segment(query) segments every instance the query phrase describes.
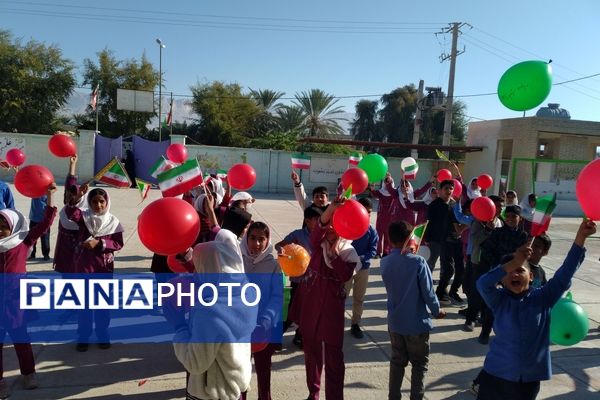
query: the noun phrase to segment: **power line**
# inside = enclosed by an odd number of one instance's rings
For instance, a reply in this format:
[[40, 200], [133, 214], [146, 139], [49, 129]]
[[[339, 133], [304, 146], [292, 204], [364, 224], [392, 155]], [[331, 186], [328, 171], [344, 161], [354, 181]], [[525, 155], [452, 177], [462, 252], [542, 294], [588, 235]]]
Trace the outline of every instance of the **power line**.
[[76, 8], [90, 10], [98, 10], [114, 12], [117, 11], [122, 12], [143, 13], [155, 15], [159, 13], [162, 15], [172, 15], [190, 17], [203, 17], [223, 19], [225, 18], [245, 20], [258, 20], [275, 21], [298, 22], [325, 23], [354, 24], [373, 23], [377, 24], [400, 25], [433, 25], [438, 26], [444, 23], [439, 22], [418, 22], [386, 21], [377, 20], [367, 21], [345, 20], [309, 19], [282, 18], [247, 16], [218, 15], [212, 14], [185, 13], [159, 10], [148, 10], [100, 7], [92, 6], [84, 6], [72, 4], [57, 3], [39, 2], [15, 1], [5, 1], [5, 3], [15, 3], [21, 5], [25, 4], [30, 5], [53, 8], [57, 7], [68, 8]]

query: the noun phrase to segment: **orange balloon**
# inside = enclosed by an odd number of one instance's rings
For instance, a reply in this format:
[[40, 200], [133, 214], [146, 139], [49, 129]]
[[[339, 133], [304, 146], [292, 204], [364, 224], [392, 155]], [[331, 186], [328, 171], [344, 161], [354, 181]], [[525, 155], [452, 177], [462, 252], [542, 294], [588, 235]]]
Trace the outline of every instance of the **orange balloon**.
[[310, 261], [310, 256], [306, 250], [301, 246], [297, 244], [290, 244], [283, 246], [283, 254], [278, 256], [278, 260], [282, 270], [287, 275], [291, 277], [297, 277], [301, 276], [305, 273]]

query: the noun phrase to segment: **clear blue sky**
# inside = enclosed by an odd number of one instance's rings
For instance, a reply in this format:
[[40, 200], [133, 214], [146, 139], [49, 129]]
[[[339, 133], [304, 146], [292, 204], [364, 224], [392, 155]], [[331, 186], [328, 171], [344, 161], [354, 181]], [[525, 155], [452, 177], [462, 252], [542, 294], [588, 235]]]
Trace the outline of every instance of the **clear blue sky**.
[[[499, 78], [506, 69], [517, 62], [532, 59], [553, 60], [554, 83], [600, 73], [600, 53], [597, 45], [600, 2], [594, 0], [563, 2], [508, 0], [497, 2], [479, 1], [419, 1], [309, 0], [297, 1], [251, 0], [187, 1], [123, 0], [84, 1], [66, 0], [0, 0], [0, 28], [10, 30], [15, 37], [56, 44], [62, 49], [64, 56], [74, 61], [80, 73], [84, 58], [96, 59], [96, 53], [106, 47], [114, 51], [117, 59], [140, 58], [143, 53], [158, 67], [159, 49], [154, 39], [161, 38], [166, 45], [162, 56], [165, 90], [178, 94], [190, 94], [189, 85], [220, 80], [238, 83], [247, 88], [283, 90], [289, 98], [301, 91], [318, 88], [336, 96], [380, 95], [401, 86], [424, 79], [426, 85], [447, 88], [449, 64], [439, 62], [440, 53], [450, 53], [451, 35], [434, 35], [452, 22], [468, 22], [473, 28], [464, 27], [458, 48], [467, 50], [458, 58], [455, 85], [455, 96], [495, 92]], [[546, 102], [557, 102], [570, 111], [573, 119], [600, 121], [600, 76], [554, 87]], [[461, 98], [466, 102], [469, 116], [485, 119], [518, 117], [523, 114], [503, 108], [496, 95]], [[347, 112], [353, 112], [357, 98], [339, 100]]]

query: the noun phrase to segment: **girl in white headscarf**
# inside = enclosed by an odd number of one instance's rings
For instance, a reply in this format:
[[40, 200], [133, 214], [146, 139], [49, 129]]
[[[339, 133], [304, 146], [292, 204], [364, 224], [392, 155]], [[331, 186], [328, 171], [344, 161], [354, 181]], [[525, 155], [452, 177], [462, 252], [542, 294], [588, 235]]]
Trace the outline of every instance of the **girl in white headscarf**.
[[[79, 244], [75, 252], [75, 262], [76, 268], [74, 272], [81, 273], [114, 273], [114, 252], [118, 251], [124, 246], [123, 229], [117, 217], [110, 213], [111, 202], [108, 194], [104, 189], [96, 188], [87, 193], [87, 207], [83, 210], [72, 205], [67, 208], [66, 212], [70, 220], [78, 223], [79, 227], [78, 238]], [[89, 339], [92, 333], [92, 325], [95, 320], [95, 332], [100, 348], [107, 349], [111, 346], [108, 330], [110, 322], [110, 310], [83, 310], [79, 311], [78, 326], [78, 338], [77, 351], [83, 352], [88, 350]], [[87, 185], [83, 185], [79, 195], [85, 194], [87, 190]]]
[[[24, 274], [26, 270], [26, 263], [31, 247], [47, 230], [52, 224], [57, 212], [57, 208], [52, 206], [52, 195], [56, 190], [56, 185], [52, 182], [47, 191], [47, 204], [42, 221], [30, 230], [27, 218], [18, 211], [10, 209], [0, 210], [0, 273], [5, 274]], [[26, 324], [24, 312], [21, 308], [18, 292], [18, 279], [11, 283], [6, 276], [2, 291], [0, 318], [0, 330], [3, 334], [8, 333], [12, 340], [18, 357], [21, 374], [23, 375], [23, 385], [25, 389], [36, 389], [38, 385], [35, 375], [35, 363]], [[8, 387], [0, 373], [0, 393], [5, 399], [9, 393]], [[0, 343], [0, 349], [2, 348], [4, 339]], [[0, 364], [2, 362], [0, 350]]]
[[505, 206], [518, 205], [519, 205], [519, 202], [516, 191], [512, 190], [508, 190], [506, 193], [506, 195]]
[[467, 188], [467, 195], [468, 199], [474, 199], [482, 196], [481, 189], [478, 185], [477, 182], [477, 177], [473, 177], [475, 178], [472, 178]]

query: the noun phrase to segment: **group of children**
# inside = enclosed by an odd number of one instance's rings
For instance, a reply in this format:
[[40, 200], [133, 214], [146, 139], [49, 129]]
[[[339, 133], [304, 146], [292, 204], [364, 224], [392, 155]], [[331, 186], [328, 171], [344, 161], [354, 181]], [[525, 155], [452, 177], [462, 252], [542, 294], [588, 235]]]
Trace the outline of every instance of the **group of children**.
[[[350, 333], [358, 339], [364, 335], [360, 325], [371, 259], [381, 257], [381, 276], [387, 292], [388, 327], [392, 349], [389, 378], [389, 399], [398, 399], [406, 365], [411, 362], [411, 399], [422, 399], [430, 349], [428, 337], [433, 326], [431, 318], [444, 318], [446, 313], [439, 304], [464, 301], [458, 292], [461, 286], [468, 299], [464, 329], [472, 332], [477, 321], [483, 321], [479, 342], [488, 344], [492, 325], [496, 333], [482, 371], [476, 379], [480, 399], [513, 398], [535, 399], [541, 380], [550, 379], [549, 334], [549, 311], [569, 285], [572, 275], [583, 260], [585, 239], [596, 231], [594, 222], [582, 222], [569, 255], [554, 277], [547, 281], [539, 260], [548, 253], [551, 242], [546, 234], [529, 240], [525, 215], [530, 215], [536, 196], [527, 196], [527, 210], [519, 206], [513, 190], [504, 197], [490, 196], [498, 209], [494, 220], [483, 223], [473, 218], [468, 210], [473, 199], [483, 195], [475, 180], [469, 182], [462, 198], [453, 200], [454, 181], [442, 181], [435, 187], [436, 177], [417, 190], [404, 178], [396, 188], [389, 173], [378, 191], [371, 187], [367, 194], [379, 201], [376, 228], [370, 227], [362, 237], [351, 242], [340, 237], [333, 228], [332, 215], [346, 201], [339, 193], [331, 203], [327, 187], [315, 187], [309, 200], [297, 174], [292, 173], [295, 196], [303, 212], [303, 225], [273, 246], [268, 224], [252, 220], [252, 195], [242, 191], [232, 196], [229, 188], [214, 175], [200, 188], [182, 196], [199, 212], [203, 227], [194, 246], [175, 258], [190, 271], [228, 273], [282, 273], [273, 252], [292, 242], [301, 245], [312, 256], [305, 275], [292, 279], [288, 318], [282, 330], [297, 326], [293, 342], [303, 349], [309, 400], [320, 399], [321, 376], [324, 368], [326, 399], [343, 399], [345, 366], [343, 353], [345, 301], [351, 292], [353, 297]], [[254, 358], [259, 399], [270, 399], [271, 357], [281, 346], [273, 342], [251, 355], [250, 343], [215, 344], [190, 341], [202, 320], [192, 311], [187, 318], [181, 309], [165, 307], [164, 314], [175, 330], [175, 355], [187, 371], [187, 399], [246, 399], [251, 376], [250, 357]], [[77, 184], [75, 169], [77, 157], [70, 159], [53, 266], [58, 273], [113, 273], [115, 252], [123, 247], [123, 227], [111, 212], [108, 191]], [[24, 216], [7, 206], [0, 214], [0, 262], [5, 273], [23, 273], [31, 248], [52, 223], [57, 210], [52, 201], [55, 185], [50, 185], [42, 218], [29, 228]], [[94, 324], [99, 348], [110, 348], [110, 315], [107, 310], [79, 311], [77, 351], [87, 351]], [[250, 321], [243, 321], [255, 337], [265, 337], [281, 321], [281, 291], [277, 287], [265, 295], [269, 300]], [[31, 344], [21, 343], [15, 345], [26, 388], [37, 388]], [[424, 242], [431, 252], [426, 261], [409, 242], [414, 226], [429, 221]], [[17, 320], [9, 326], [0, 326], [2, 337], [26, 330], [26, 322]], [[166, 257], [153, 255], [152, 272], [170, 272]], [[431, 276], [438, 258], [441, 266], [440, 281], [436, 290]], [[367, 196], [358, 200], [370, 214], [373, 205]], [[0, 379], [0, 396], [6, 397], [7, 385]]]

